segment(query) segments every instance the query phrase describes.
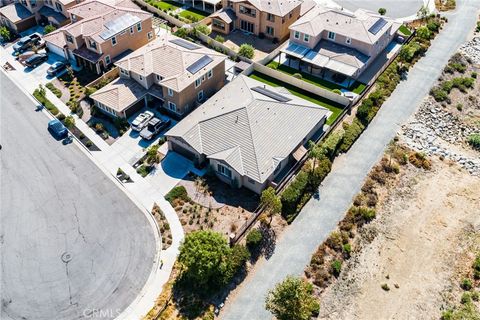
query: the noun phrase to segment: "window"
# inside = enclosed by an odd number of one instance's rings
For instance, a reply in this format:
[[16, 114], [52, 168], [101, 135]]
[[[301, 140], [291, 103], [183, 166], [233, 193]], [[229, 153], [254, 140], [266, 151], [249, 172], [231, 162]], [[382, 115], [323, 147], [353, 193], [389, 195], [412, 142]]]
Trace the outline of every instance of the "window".
[[296, 31], [294, 33], [294, 37], [295, 39], [299, 39], [300, 37], [300, 32]]
[[168, 95], [171, 96], [173, 96], [174, 92], [171, 88], [168, 88], [167, 92], [168, 90]]
[[213, 74], [213, 70], [211, 69], [209, 70], [207, 76], [208, 74], [208, 79], [212, 78]]
[[167, 105], [169, 110], [176, 112], [176, 104], [170, 101], [169, 100]]
[[32, 0], [30, 1], [31, 7], [35, 7], [36, 5], [36, 0]]
[[274, 28], [269, 26], [267, 26], [266, 29], [266, 34], [272, 36], [274, 35]]
[[115, 46], [117, 44], [117, 40], [115, 36], [111, 38], [112, 47], [113, 46]]
[[336, 40], [335, 39], [336, 34], [333, 32], [329, 32], [328, 35], [328, 39], [332, 40]]
[[90, 48], [92, 48], [96, 50], [97, 49], [97, 45], [95, 41], [89, 40], [89, 44]]
[[289, 18], [292, 18], [293, 14], [293, 12], [292, 10], [289, 14]]
[[201, 78], [199, 78], [195, 80], [195, 88], [199, 87], [201, 84]]
[[137, 26], [137, 31], [140, 32], [141, 32], [142, 28], [141, 23], [140, 21], [138, 24], [137, 22], [136, 28]]
[[205, 73], [202, 77], [202, 82], [206, 80], [206, 76]]
[[72, 43], [74, 43], [73, 37], [69, 35], [66, 35], [66, 41]]
[[152, 32], [148, 32], [147, 34], [148, 40], [151, 40], [153, 37], [153, 33]]
[[76, 18], [76, 15], [75, 14], [71, 14], [71, 19], [74, 23], [77, 19]]
[[133, 34], [134, 32], [134, 28], [132, 25], [130, 28], [130, 34]]
[[157, 82], [158, 81], [164, 80], [162, 79], [164, 78], [159, 75], [156, 75]]
[[57, 2], [56, 1], [55, 6], [58, 11], [62, 11], [63, 9], [61, 4]]
[[352, 40], [350, 37], [347, 37], [346, 40], [346, 44], [351, 44]]
[[270, 13], [267, 13], [267, 21], [274, 22], [275, 20], [275, 16]]
[[212, 24], [214, 25], [212, 26], [218, 29], [225, 30], [225, 23], [224, 23], [219, 20], [215, 19], [214, 18]]
[[254, 9], [248, 8], [244, 6], [240, 5], [239, 8], [241, 13], [252, 17], [256, 17], [256, 10]]
[[255, 181], [253, 179], [249, 178], [248, 177], [248, 181], [249, 183], [254, 185], [255, 183]]
[[122, 75], [129, 76], [129, 71], [125, 69], [120, 68], [120, 72]]
[[109, 65], [111, 62], [110, 56], [108, 55], [106, 56], [105, 57], [105, 61], [106, 65]]
[[200, 90], [197, 94], [197, 101], [202, 101], [204, 97], [204, 93], [202, 89], [201, 92]]
[[140, 75], [138, 76], [140, 81], [143, 81], [143, 77]]
[[221, 174], [230, 179], [231, 179], [232, 174], [231, 170], [224, 166], [225, 165], [217, 164], [217, 171]]
[[309, 35], [308, 34], [304, 34], [304, 40], [305, 42], [309, 42]]

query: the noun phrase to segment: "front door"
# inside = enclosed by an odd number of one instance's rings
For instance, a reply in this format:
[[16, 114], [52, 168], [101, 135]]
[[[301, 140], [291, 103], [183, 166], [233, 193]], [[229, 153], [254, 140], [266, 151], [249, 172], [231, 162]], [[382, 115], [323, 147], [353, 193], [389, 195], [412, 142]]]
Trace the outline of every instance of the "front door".
[[254, 24], [250, 22], [243, 20], [241, 20], [240, 23], [241, 24], [240, 27], [241, 30], [246, 31], [252, 33], [254, 33]]

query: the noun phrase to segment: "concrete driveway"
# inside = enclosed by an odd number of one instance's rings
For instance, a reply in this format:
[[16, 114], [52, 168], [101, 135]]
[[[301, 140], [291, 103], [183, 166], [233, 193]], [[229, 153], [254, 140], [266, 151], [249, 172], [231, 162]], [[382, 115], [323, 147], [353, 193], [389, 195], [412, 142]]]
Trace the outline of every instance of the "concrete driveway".
[[425, 2], [422, 0], [358, 0], [334, 0], [337, 4], [343, 7], [348, 10], [353, 11], [357, 10], [359, 8], [370, 10], [376, 12], [382, 7], [387, 9], [387, 16], [397, 18], [401, 18], [411, 16], [416, 14], [423, 4]]
[[1, 319], [112, 319], [122, 312], [140, 293], [152, 271], [159, 249], [151, 223], [141, 211], [74, 144], [66, 146], [52, 138], [46, 129], [48, 120], [44, 114], [34, 112], [35, 104], [6, 77], [4, 73], [0, 71], [1, 113], [1, 152], [0, 206], [1, 284]]

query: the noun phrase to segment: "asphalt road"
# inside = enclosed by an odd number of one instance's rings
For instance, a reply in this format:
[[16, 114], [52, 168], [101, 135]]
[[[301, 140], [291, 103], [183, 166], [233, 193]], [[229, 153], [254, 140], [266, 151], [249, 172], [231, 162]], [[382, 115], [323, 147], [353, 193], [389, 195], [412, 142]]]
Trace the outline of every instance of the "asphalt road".
[[253, 274], [246, 279], [231, 302], [227, 303], [221, 315], [222, 319], [234, 320], [271, 319], [271, 315], [263, 306], [268, 291], [290, 274], [301, 275], [317, 247], [332, 232], [351, 204], [354, 195], [358, 193], [368, 172], [384, 153], [384, 149], [395, 135], [401, 125], [413, 114], [440, 74], [450, 57], [466, 39], [476, 24], [477, 13], [480, 8], [480, 0], [457, 0], [458, 10], [453, 14], [448, 14], [449, 22], [431, 46], [425, 57], [418, 62], [409, 73], [408, 80], [400, 83], [390, 98], [386, 101], [373, 121], [347, 154], [337, 159], [332, 170], [319, 189], [319, 198], [310, 200], [295, 221], [283, 233], [278, 240], [273, 256], [268, 260], [259, 261]]
[[0, 72], [0, 121], [1, 167], [0, 200], [1, 226], [0, 234], [1, 256], [1, 319], [107, 319], [114, 318], [132, 302], [143, 287], [152, 269], [156, 247], [153, 230], [143, 214], [112, 181], [107, 178], [74, 144], [66, 146], [52, 138], [47, 129], [48, 118], [43, 114], [35, 111], [35, 104], [7, 78], [4, 73]]
[[387, 9], [386, 15], [392, 17], [396, 18], [400, 18], [410, 16], [416, 14], [423, 4], [423, 0], [333, 0], [341, 6], [351, 11], [355, 11], [359, 8], [370, 10], [374, 12], [377, 12], [379, 8], [383, 8]]

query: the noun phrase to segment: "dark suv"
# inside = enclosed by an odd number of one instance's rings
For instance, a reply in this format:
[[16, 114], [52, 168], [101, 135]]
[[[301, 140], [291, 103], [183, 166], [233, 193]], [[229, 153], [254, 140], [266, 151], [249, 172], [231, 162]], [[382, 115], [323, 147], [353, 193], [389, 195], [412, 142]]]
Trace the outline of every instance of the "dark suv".
[[35, 54], [31, 56], [26, 60], [25, 61], [26, 66], [31, 68], [35, 68], [38, 65], [48, 60], [48, 55], [44, 53], [39, 53], [41, 54]]

